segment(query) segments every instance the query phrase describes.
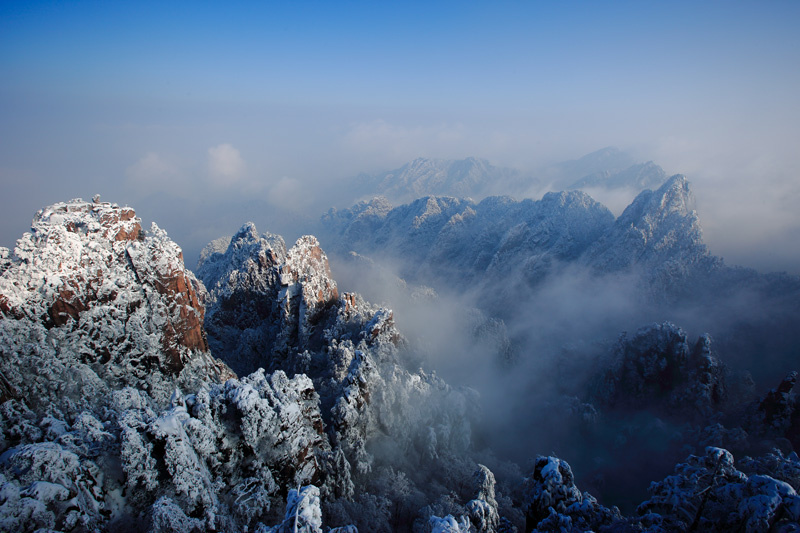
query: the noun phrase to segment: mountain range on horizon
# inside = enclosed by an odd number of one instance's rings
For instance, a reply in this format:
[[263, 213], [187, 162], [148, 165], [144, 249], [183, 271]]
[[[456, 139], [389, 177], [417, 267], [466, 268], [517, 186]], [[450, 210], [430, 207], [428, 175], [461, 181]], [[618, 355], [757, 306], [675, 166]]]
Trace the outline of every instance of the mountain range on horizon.
[[668, 178], [662, 168], [651, 161], [640, 163], [628, 154], [614, 147], [607, 147], [575, 159], [554, 164], [538, 170], [525, 172], [512, 168], [496, 166], [484, 159], [473, 157], [461, 159], [435, 159], [420, 157], [398, 168], [374, 174], [360, 174], [346, 190], [358, 191], [354, 196], [363, 195], [383, 196], [395, 203], [408, 203], [425, 196], [448, 196], [480, 200], [488, 196], [499, 195], [509, 195], [521, 198], [528, 197], [531, 192], [592, 189], [621, 190], [638, 193], [646, 189], [658, 188]]

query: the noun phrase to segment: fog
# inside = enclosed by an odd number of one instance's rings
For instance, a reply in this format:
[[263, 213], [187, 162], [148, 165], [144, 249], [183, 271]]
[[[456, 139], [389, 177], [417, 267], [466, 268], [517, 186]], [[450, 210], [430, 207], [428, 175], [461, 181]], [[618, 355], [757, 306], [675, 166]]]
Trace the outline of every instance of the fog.
[[247, 7], [227, 10], [206, 7], [183, 11], [152, 6], [136, 8], [68, 6], [22, 8], [12, 1], [2, 7], [0, 42], [5, 82], [0, 90], [0, 184], [0, 245], [12, 247], [36, 210], [52, 202], [101, 193], [105, 200], [133, 206], [146, 221], [157, 221], [184, 249], [190, 266], [207, 240], [233, 231], [248, 218], [277, 233], [302, 234], [301, 221], [316, 219], [328, 207], [353, 201], [336, 188], [343, 178], [395, 168], [417, 157], [454, 158], [473, 156], [531, 173], [611, 144], [691, 178], [709, 247], [733, 263], [798, 273], [798, 140], [800, 123], [797, 33], [792, 25], [799, 9], [793, 4], [696, 5], [690, 2], [661, 6], [630, 5], [569, 7], [503, 3], [495, 6], [419, 5], [412, 7], [359, 5], [345, 10]]
[[[689, 140], [645, 146], [630, 142], [631, 133], [602, 134], [574, 144], [540, 139], [560, 125], [531, 118], [530, 124], [499, 124], [470, 117], [433, 123], [427, 117], [412, 125], [396, 124], [384, 119], [356, 122], [338, 112], [304, 111], [300, 115], [276, 120], [255, 106], [254, 117], [240, 124], [224, 122], [220, 133], [198, 135], [192, 124], [160, 129], [156, 124], [118, 124], [109, 130], [96, 127], [102, 116], [93, 116], [76, 128], [65, 121], [55, 124], [65, 138], [54, 138], [51, 122], [32, 128], [14, 111], [2, 127], [14, 142], [2, 144], [0, 172], [4, 193], [0, 201], [0, 245], [9, 247], [25, 231], [34, 212], [47, 204], [100, 193], [105, 200], [133, 206], [146, 222], [157, 221], [185, 250], [188, 264], [192, 267], [201, 248], [211, 239], [234, 232], [247, 219], [270, 231], [297, 236], [309, 230], [311, 223], [332, 206], [346, 207], [356, 200], [336, 185], [363, 172], [375, 173], [396, 168], [418, 157], [444, 158], [481, 157], [498, 166], [510, 166], [535, 177], [550, 163], [575, 158], [608, 145], [615, 145], [644, 161], [653, 160], [668, 172], [686, 174], [693, 187], [705, 240], [714, 254], [724, 257], [729, 263], [750, 266], [763, 271], [782, 270], [800, 274], [800, 219], [796, 207], [800, 201], [800, 182], [796, 179], [800, 165], [794, 146], [780, 146], [787, 139], [800, 138], [797, 125], [779, 127], [751, 143], [744, 139], [719, 140], [719, 131], [708, 131], [704, 143], [686, 149]], [[636, 191], [587, 191], [617, 214], [631, 201]], [[533, 189], [530, 196], [537, 198], [543, 191]], [[18, 131], [35, 130], [20, 137]], [[578, 130], [586, 125], [576, 120]]]
[[332, 271], [342, 290], [357, 291], [373, 302], [392, 308], [397, 326], [410, 343], [406, 361], [410, 369], [436, 373], [454, 387], [467, 387], [479, 393], [481, 410], [473, 439], [476, 450], [490, 450], [494, 457], [526, 466], [536, 452], [554, 454], [571, 462], [580, 485], [608, 504], [615, 504], [630, 514], [641, 500], [650, 482], [673, 473], [674, 465], [695, 448], [694, 412], [673, 412], [647, 397], [642, 404], [620, 407], [603, 406], [594, 395], [600, 379], [612, 368], [620, 336], [633, 338], [642, 327], [671, 321], [685, 332], [690, 349], [702, 334], [710, 334], [712, 353], [723, 366], [728, 395], [718, 409], [733, 409], [737, 413], [796, 369], [796, 347], [800, 340], [797, 327], [800, 316], [796, 293], [778, 296], [746, 282], [722, 292], [695, 287], [696, 294], [669, 300], [652, 298], [643, 281], [646, 273], [635, 270], [602, 275], [578, 264], [563, 263], [532, 287], [501, 297], [498, 309], [487, 295], [502, 294], [507, 279], [484, 279], [465, 289], [460, 281], [424, 276], [400, 278], [419, 269], [393, 254], [376, 250], [371, 257], [331, 254]]

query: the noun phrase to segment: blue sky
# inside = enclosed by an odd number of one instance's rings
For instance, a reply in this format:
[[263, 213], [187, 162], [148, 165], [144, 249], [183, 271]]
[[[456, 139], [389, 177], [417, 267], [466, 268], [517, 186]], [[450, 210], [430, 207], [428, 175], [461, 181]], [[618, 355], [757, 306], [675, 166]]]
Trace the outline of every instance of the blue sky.
[[754, 77], [781, 75], [797, 83], [797, 27], [800, 11], [798, 3], [676, 2], [579, 2], [287, 3], [164, 3], [77, 2], [6, 4], [2, 8], [3, 61], [9, 89], [76, 96], [100, 96], [119, 101], [190, 101], [316, 105], [383, 105], [458, 109], [478, 105], [530, 111], [549, 104], [577, 103], [589, 96], [588, 105], [599, 100], [649, 102], [654, 95], [693, 100], [712, 97], [715, 92], [729, 92], [733, 83], [757, 89]]
[[[310, 184], [395, 167], [415, 157], [486, 157], [495, 163], [527, 168], [615, 145], [688, 176], [695, 185], [699, 212], [712, 250], [742, 263], [797, 270], [800, 226], [794, 201], [800, 201], [797, 146], [800, 139], [800, 3], [796, 2], [245, 2], [6, 2], [0, 5], [0, 179], [0, 245], [12, 246], [35, 210], [51, 202], [101, 192], [106, 200], [132, 204], [143, 217], [157, 220], [185, 248], [238, 228], [244, 214], [258, 219], [265, 205], [285, 214], [272, 231], [290, 231], [292, 216], [317, 204], [295, 193], [314, 191]], [[212, 222], [186, 221], [197, 211]]]

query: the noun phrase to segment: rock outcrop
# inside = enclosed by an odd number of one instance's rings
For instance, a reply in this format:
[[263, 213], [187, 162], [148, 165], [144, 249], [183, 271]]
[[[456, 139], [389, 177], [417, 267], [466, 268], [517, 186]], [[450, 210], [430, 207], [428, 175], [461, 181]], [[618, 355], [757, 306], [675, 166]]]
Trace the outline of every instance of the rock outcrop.
[[[355, 293], [340, 294], [332, 277], [327, 258], [315, 237], [304, 236], [288, 251], [280, 237], [269, 234], [259, 235], [252, 223], [247, 223], [228, 241], [216, 241], [203, 254], [197, 271], [208, 288], [206, 325], [211, 346], [238, 372], [247, 373], [259, 368], [309, 375], [320, 398], [322, 416], [334, 447], [342, 451], [355, 476], [367, 474], [373, 469], [374, 457], [366, 450], [369, 440], [390, 436], [398, 444], [411, 448], [422, 446], [417, 453], [437, 455], [437, 447], [442, 450], [463, 447], [463, 440], [449, 429], [455, 423], [468, 433], [469, 420], [450, 419], [453, 410], [462, 411], [464, 398], [435, 376], [410, 372], [403, 365], [403, 352], [407, 343], [395, 326], [392, 310], [371, 305]], [[439, 437], [413, 424], [427, 425], [443, 417], [448, 418]]]
[[33, 220], [32, 229], [19, 240], [13, 254], [6, 254], [7, 264], [0, 278], [0, 335], [3, 339], [2, 375], [5, 391], [44, 401], [65, 391], [53, 391], [42, 377], [44, 373], [29, 375], [33, 367], [70, 374], [78, 404], [84, 401], [78, 391], [90, 392], [87, 383], [94, 382], [100, 387], [147, 386], [153, 395], [165, 401], [176, 383], [198, 383], [204, 380], [223, 380], [233, 375], [226, 366], [210, 356], [203, 326], [204, 310], [198, 299], [202, 289], [192, 273], [184, 267], [180, 248], [155, 224], [145, 233], [133, 209], [96, 200], [92, 202], [77, 200], [53, 205], [38, 212]]
[[681, 418], [707, 419], [721, 408], [726, 395], [725, 370], [720, 361], [712, 354], [710, 337], [704, 334], [694, 344], [689, 340], [686, 333], [671, 323], [664, 323], [643, 327], [632, 337], [622, 334], [607, 366], [600, 375], [591, 399], [603, 408], [616, 409], [638, 409], [648, 408], [663, 413], [679, 414]]
[[[205, 296], [207, 311], [206, 326], [214, 353], [225, 354], [226, 359], [237, 372], [246, 374], [260, 368], [305, 371], [298, 359], [298, 354], [321, 351], [325, 343], [322, 334], [328, 322], [335, 319], [340, 297], [336, 284], [332, 277], [327, 258], [313, 235], [303, 237], [288, 251], [281, 237], [269, 234], [259, 236], [254, 225], [248, 222], [230, 240], [224, 250], [204, 252], [197, 270], [208, 292]], [[344, 302], [353, 299], [353, 295], [340, 298]]]
[[702, 233], [694, 207], [694, 199], [685, 176], [675, 175], [670, 178], [657, 190], [647, 190], [639, 194], [603, 235], [587, 249], [581, 260], [599, 272], [612, 272], [636, 267], [649, 272], [652, 282], [673, 283], [683, 281], [692, 274], [694, 269], [708, 269], [720, 261], [709, 255], [707, 248], [702, 241]]

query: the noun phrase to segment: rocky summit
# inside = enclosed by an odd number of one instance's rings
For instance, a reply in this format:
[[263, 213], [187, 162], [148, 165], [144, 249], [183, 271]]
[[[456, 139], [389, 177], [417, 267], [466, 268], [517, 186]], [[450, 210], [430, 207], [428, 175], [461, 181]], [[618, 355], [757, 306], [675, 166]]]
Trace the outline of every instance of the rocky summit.
[[66, 397], [80, 404], [93, 396], [80, 391], [87, 383], [100, 383], [116, 388], [147, 383], [152, 395], [165, 400], [171, 395], [174, 383], [199, 383], [206, 380], [223, 380], [232, 375], [228, 367], [210, 356], [203, 326], [204, 310], [197, 297], [202, 290], [194, 275], [184, 267], [180, 248], [155, 224], [145, 232], [133, 209], [104, 202], [73, 200], [43, 209], [35, 215], [30, 232], [19, 239], [13, 253], [6, 253], [8, 262], [0, 279], [0, 308], [3, 312], [4, 351], [14, 351], [26, 364], [9, 357], [2, 359], [2, 373], [14, 396], [45, 400], [59, 394], [41, 374], [29, 375], [30, 368], [42, 368], [49, 359], [54, 363], [77, 395]]

